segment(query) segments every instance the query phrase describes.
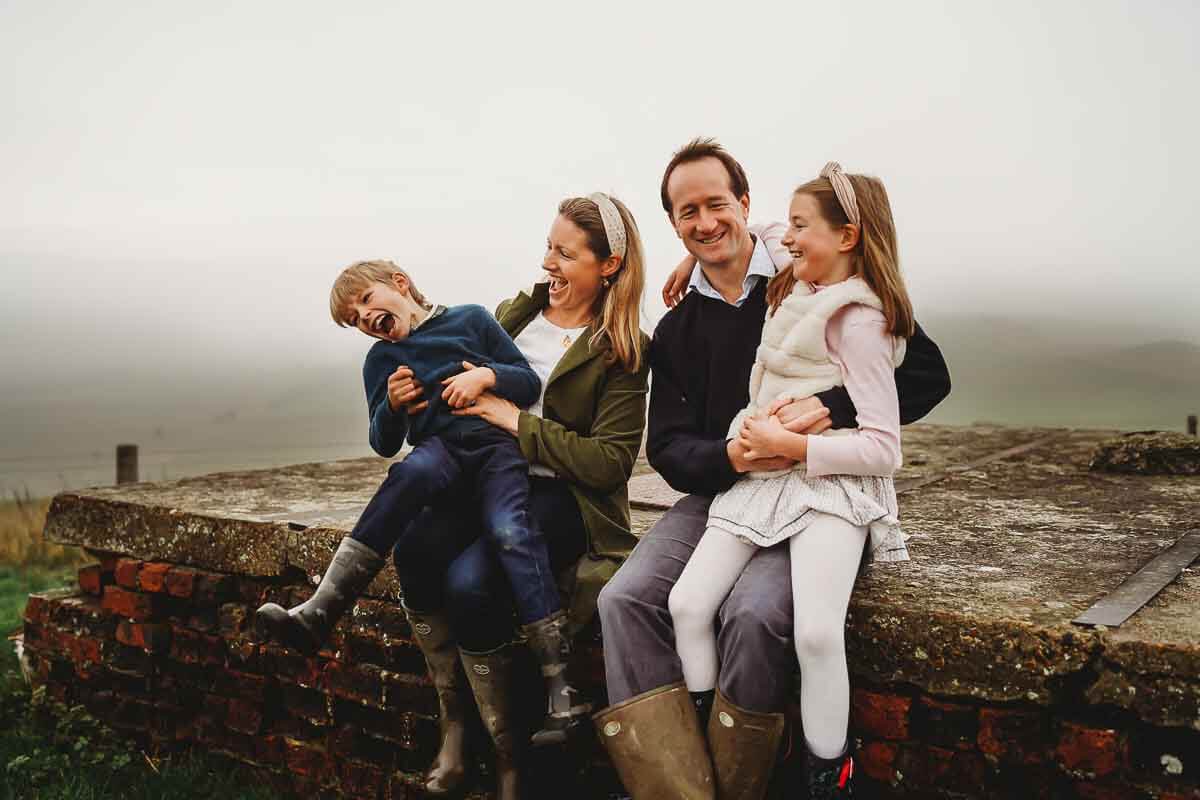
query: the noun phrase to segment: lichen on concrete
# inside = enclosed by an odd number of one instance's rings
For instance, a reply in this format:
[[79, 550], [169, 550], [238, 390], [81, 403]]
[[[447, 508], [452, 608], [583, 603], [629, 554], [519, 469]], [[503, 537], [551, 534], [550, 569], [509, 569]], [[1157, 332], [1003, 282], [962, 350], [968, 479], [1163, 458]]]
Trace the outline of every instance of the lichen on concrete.
[[1145, 431], [1126, 434], [1106, 440], [1098, 444], [1090, 462], [1090, 470], [1143, 475], [1200, 475], [1200, 438], [1175, 432], [1163, 431]]

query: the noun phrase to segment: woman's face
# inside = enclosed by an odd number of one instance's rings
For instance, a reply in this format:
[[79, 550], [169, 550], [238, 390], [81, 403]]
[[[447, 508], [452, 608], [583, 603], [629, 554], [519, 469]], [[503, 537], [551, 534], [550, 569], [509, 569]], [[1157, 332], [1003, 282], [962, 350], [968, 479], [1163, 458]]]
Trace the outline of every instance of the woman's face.
[[584, 230], [560, 214], [555, 218], [548, 235], [546, 252], [543, 261], [543, 268], [550, 278], [549, 297], [550, 306], [562, 310], [575, 310], [592, 307], [602, 289], [602, 263], [588, 246], [588, 237]]

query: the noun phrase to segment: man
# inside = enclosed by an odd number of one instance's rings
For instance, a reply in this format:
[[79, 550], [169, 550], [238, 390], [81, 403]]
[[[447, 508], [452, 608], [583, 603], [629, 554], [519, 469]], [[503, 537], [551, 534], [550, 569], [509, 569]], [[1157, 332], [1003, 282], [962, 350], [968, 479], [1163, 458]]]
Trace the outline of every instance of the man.
[[[719, 618], [720, 675], [705, 740], [697, 707], [684, 686], [667, 603], [669, 593], [706, 527], [708, 507], [714, 495], [729, 488], [743, 472], [789, 467], [788, 459], [748, 460], [736, 440], [725, 439], [729, 424], [748, 399], [748, 382], [766, 311], [765, 287], [775, 270], [765, 243], [748, 232], [749, 186], [742, 166], [713, 139], [696, 139], [673, 155], [660, 185], [663, 206], [679, 238], [699, 263], [686, 296], [657, 325], [650, 351], [652, 375], [647, 449], [651, 465], [677, 490], [688, 493], [644, 537], [599, 597], [610, 707], [595, 715], [599, 733], [626, 787], [637, 800], [656, 798], [761, 798], [765, 792], [784, 730], [783, 706], [795, 670], [788, 548], [767, 548], [756, 553], [723, 604]], [[918, 327], [896, 376], [902, 422], [911, 423], [928, 413], [949, 392], [949, 375], [939, 350]], [[844, 388], [839, 387], [788, 405], [779, 416], [792, 431], [818, 433], [830, 427], [855, 427], [856, 411]]]

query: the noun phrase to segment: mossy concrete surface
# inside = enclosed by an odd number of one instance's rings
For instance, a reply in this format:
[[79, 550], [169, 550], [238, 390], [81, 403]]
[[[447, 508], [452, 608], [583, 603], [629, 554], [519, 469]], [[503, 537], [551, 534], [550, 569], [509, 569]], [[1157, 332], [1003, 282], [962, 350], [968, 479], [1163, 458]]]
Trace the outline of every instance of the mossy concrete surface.
[[[932, 694], [1045, 705], [1090, 704], [1122, 707], [1150, 724], [1200, 728], [1200, 569], [1186, 572], [1118, 630], [1074, 627], [1071, 620], [1191, 528], [1200, 527], [1200, 476], [1099, 473], [1088, 468], [1098, 446], [1116, 435], [1115, 431], [916, 425], [905, 429], [905, 465], [897, 479], [912, 562], [869, 566], [860, 579], [850, 609], [847, 645], [852, 671], [876, 684], [909, 684]], [[60, 543], [246, 575], [275, 576], [296, 568], [317, 576], [386, 473], [386, 460], [361, 459], [60, 493], [53, 501], [46, 526], [47, 538]], [[670, 492], [652, 477], [635, 480], [631, 493], [635, 533], [649, 530]], [[392, 598], [399, 590], [389, 569], [373, 584], [370, 594]]]

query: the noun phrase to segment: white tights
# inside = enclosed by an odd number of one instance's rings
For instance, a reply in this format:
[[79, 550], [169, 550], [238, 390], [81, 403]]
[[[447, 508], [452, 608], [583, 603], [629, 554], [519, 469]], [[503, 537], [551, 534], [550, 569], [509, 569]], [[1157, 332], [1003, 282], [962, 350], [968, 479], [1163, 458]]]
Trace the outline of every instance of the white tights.
[[[868, 533], [866, 527], [855, 526], [840, 517], [812, 511], [817, 517], [806, 529], [788, 540], [791, 563], [795, 647], [801, 671], [801, 716], [808, 747], [819, 758], [835, 758], [844, 751], [847, 738], [849, 703], [849, 683], [844, 644], [844, 626], [848, 603]], [[715, 622], [719, 608], [758, 548], [722, 531], [709, 529], [700, 541], [669, 595], [668, 606], [674, 622], [677, 649], [688, 690], [703, 691], [715, 688], [718, 669]]]

